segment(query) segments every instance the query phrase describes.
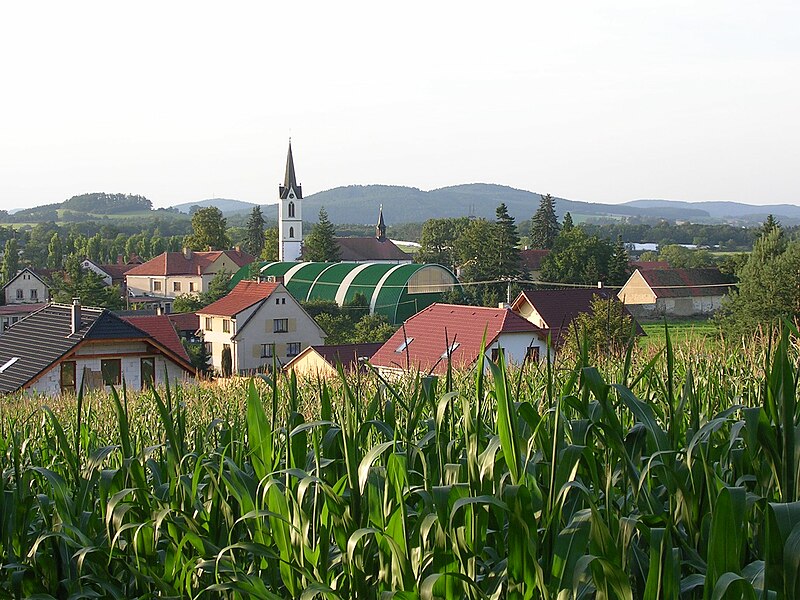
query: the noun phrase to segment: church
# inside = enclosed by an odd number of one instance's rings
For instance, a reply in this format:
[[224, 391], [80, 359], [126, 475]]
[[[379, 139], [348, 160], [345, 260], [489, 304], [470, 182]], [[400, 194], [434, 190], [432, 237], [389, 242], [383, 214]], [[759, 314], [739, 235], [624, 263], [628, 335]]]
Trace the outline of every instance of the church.
[[[303, 238], [302, 201], [302, 187], [297, 182], [291, 144], [290, 140], [289, 145], [284, 181], [279, 187], [279, 260], [283, 262], [302, 261]], [[404, 252], [386, 237], [386, 227], [381, 205], [379, 213], [374, 237], [337, 237], [341, 262], [362, 263], [376, 263], [402, 264], [414, 262], [412, 256]]]

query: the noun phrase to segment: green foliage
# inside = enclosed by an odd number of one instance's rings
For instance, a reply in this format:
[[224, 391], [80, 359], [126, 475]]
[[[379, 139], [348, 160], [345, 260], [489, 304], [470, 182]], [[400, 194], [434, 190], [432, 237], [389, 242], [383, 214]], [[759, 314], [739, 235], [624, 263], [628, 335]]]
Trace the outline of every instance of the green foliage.
[[254, 206], [247, 223], [246, 232], [246, 240], [245, 247], [248, 253], [255, 257], [259, 257], [263, 252], [265, 244], [265, 221], [260, 206]]
[[613, 251], [611, 244], [606, 239], [601, 239], [596, 236], [589, 236], [582, 227], [575, 227], [570, 230], [559, 234], [550, 254], [542, 262], [542, 269], [541, 276], [544, 281], [592, 285], [608, 279], [609, 264]]
[[74, 298], [80, 298], [81, 303], [85, 306], [106, 308], [110, 310], [118, 310], [123, 308], [124, 304], [119, 286], [106, 286], [101, 277], [93, 271], [87, 269], [83, 269], [77, 256], [73, 255], [66, 260], [65, 273], [54, 275], [51, 282], [51, 294], [54, 301], [66, 304], [71, 304]]
[[565, 339], [565, 348], [574, 356], [579, 356], [585, 343], [591, 360], [596, 362], [602, 358], [620, 358], [631, 340], [633, 320], [631, 316], [626, 312], [622, 303], [613, 297], [603, 298], [598, 295], [591, 301], [591, 311], [587, 313], [581, 313], [572, 321]]
[[225, 345], [222, 351], [221, 358], [221, 376], [225, 378], [231, 377], [233, 370], [232, 353], [231, 349], [229, 345]]
[[198, 209], [193, 215], [191, 221], [193, 233], [186, 238], [186, 244], [190, 249], [198, 251], [226, 249], [230, 247], [230, 240], [227, 234], [227, 220], [216, 206]]
[[395, 329], [383, 315], [369, 315], [369, 303], [363, 294], [357, 293], [352, 301], [341, 307], [334, 301], [315, 300], [303, 303], [303, 307], [306, 311], [327, 334], [325, 341], [326, 345], [380, 342], [385, 341], [394, 333]]
[[531, 220], [529, 237], [533, 248], [548, 249], [552, 249], [559, 234], [560, 228], [555, 211], [555, 200], [548, 194], [541, 197], [540, 205]]
[[172, 310], [177, 313], [196, 312], [214, 302], [220, 299], [229, 293], [229, 287], [232, 273], [224, 270], [221, 270], [210, 280], [207, 291], [197, 294], [190, 293], [177, 296], [173, 301]]
[[658, 258], [663, 261], [667, 261], [672, 268], [705, 268], [714, 266], [715, 262], [713, 255], [706, 249], [692, 249], [677, 245], [668, 245], [660, 248]]
[[621, 237], [619, 236], [613, 247], [611, 256], [609, 260], [607, 283], [610, 285], [624, 285], [627, 281], [631, 273], [630, 264], [630, 260], [626, 249]]
[[143, 196], [126, 194], [90, 193], [72, 197], [61, 204], [62, 208], [82, 213], [87, 213], [107, 215], [113, 215], [119, 213], [123, 213], [143, 211], [151, 211], [153, 202]]
[[800, 313], [800, 240], [787, 241], [779, 228], [774, 228], [756, 241], [753, 251], [738, 273], [739, 283], [738, 291], [731, 292], [718, 318], [728, 332], [739, 335], [749, 335], [760, 326], [777, 325], [782, 318], [792, 319]]
[[59, 269], [62, 267], [64, 258], [63, 253], [63, 249], [60, 236], [57, 232], [54, 232], [48, 245], [48, 251], [47, 266], [51, 269]]
[[519, 237], [514, 220], [508, 213], [506, 205], [501, 203], [497, 208], [493, 235], [491, 241], [491, 246], [487, 249], [494, 262], [494, 279], [516, 279], [522, 275], [522, 271], [519, 244]]
[[648, 599], [797, 598], [800, 530], [797, 356], [786, 329], [782, 335], [745, 353], [723, 347], [705, 356], [667, 343], [661, 353], [594, 367], [583, 362], [517, 371], [500, 357], [469, 372], [456, 372], [443, 387], [436, 378], [414, 375], [390, 382], [362, 372], [334, 381], [301, 381], [285, 376], [210, 386], [82, 394], [65, 398], [5, 397], [0, 424], [1, 480], [5, 503], [0, 514], [0, 596], [12, 598], [197, 598], [462, 599]]
[[197, 294], [192, 294], [186, 293], [178, 295], [173, 301], [172, 306], [172, 312], [177, 313], [183, 313], [196, 312], [205, 306], [206, 306]]
[[185, 340], [182, 340], [182, 344], [186, 350], [192, 365], [200, 374], [207, 375], [210, 373], [211, 369], [210, 362], [211, 362], [211, 358], [207, 351], [205, 344], [201, 342], [197, 343], [190, 343]]
[[352, 343], [373, 343], [384, 342], [390, 338], [396, 330], [384, 315], [378, 314], [370, 315], [368, 314], [363, 316], [356, 322], [351, 338]]
[[468, 218], [430, 219], [423, 224], [420, 240], [421, 246], [414, 260], [419, 263], [438, 264], [454, 269], [458, 262], [456, 243], [470, 222]]
[[4, 253], [2, 264], [2, 276], [4, 284], [8, 283], [16, 275], [19, 270], [19, 251], [17, 241], [16, 239], [12, 237], [5, 242]]
[[270, 227], [265, 230], [264, 235], [264, 246], [261, 255], [262, 260], [271, 261], [279, 261], [279, 232], [277, 227]]
[[563, 218], [561, 228], [562, 231], [570, 231], [574, 226], [573, 219], [570, 212], [566, 212]]
[[330, 221], [324, 207], [320, 207], [318, 221], [313, 227], [310, 233], [305, 237], [303, 245], [303, 256], [305, 260], [313, 262], [338, 262], [340, 259], [340, 251], [339, 246], [336, 240], [336, 230], [334, 225]]

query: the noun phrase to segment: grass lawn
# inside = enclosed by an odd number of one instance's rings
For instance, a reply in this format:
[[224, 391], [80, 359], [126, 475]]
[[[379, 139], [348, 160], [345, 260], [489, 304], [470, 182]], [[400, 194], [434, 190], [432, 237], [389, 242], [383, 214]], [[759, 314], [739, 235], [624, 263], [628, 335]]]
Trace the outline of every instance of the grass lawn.
[[[671, 340], [674, 345], [690, 342], [696, 342], [713, 341], [719, 334], [719, 328], [713, 320], [704, 319], [692, 320], [666, 321], [669, 329]], [[645, 344], [663, 346], [665, 342], [665, 333], [663, 321], [659, 322], [641, 323], [642, 327], [648, 336], [641, 341]]]

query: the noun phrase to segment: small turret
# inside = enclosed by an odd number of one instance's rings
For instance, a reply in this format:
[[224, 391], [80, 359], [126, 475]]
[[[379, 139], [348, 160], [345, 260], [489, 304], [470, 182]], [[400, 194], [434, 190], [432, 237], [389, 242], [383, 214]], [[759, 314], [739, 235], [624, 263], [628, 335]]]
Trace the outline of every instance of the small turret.
[[376, 227], [376, 239], [381, 242], [385, 242], [387, 238], [386, 237], [386, 227], [382, 211], [382, 206], [381, 204], [378, 221]]

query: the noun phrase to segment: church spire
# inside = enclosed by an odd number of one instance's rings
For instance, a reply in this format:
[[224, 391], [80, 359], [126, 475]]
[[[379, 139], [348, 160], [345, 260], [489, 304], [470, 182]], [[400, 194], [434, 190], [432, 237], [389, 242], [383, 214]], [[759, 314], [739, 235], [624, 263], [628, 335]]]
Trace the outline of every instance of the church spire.
[[283, 185], [280, 186], [280, 195], [281, 199], [285, 199], [289, 196], [290, 190], [294, 190], [294, 194], [297, 199], [302, 199], [302, 191], [301, 186], [297, 184], [293, 159], [291, 143], [291, 139], [290, 138], [287, 158], [285, 176]]
[[378, 241], [383, 242], [386, 240], [386, 226], [384, 220], [382, 209], [382, 205], [381, 203], [380, 208], [378, 221], [376, 227], [376, 237]]

